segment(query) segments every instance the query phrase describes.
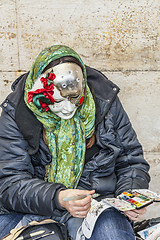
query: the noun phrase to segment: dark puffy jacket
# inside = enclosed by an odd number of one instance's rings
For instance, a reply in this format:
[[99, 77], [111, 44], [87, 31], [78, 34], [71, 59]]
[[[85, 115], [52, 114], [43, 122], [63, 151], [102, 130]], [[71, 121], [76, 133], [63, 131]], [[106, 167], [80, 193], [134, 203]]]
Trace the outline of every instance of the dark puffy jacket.
[[[62, 189], [66, 189], [64, 185], [57, 183], [49, 183], [44, 181], [45, 171], [45, 166], [51, 162], [51, 156], [47, 146], [43, 140], [42, 134], [43, 126], [35, 117], [25, 104], [23, 99], [24, 87], [27, 73], [17, 79], [12, 87], [12, 92], [1, 105], [3, 109], [0, 120], [0, 201], [1, 213], [17, 211], [17, 212], [44, 215], [47, 216], [56, 216], [60, 218], [67, 212], [60, 208], [57, 201], [58, 192]], [[125, 190], [136, 188], [148, 188], [149, 177], [148, 173], [149, 167], [148, 163], [144, 160], [141, 146], [137, 139], [136, 135], [126, 114], [117, 96], [119, 88], [105, 77], [102, 73], [94, 69], [87, 67], [88, 84], [92, 91], [95, 97], [96, 107], [96, 143], [100, 148], [99, 152], [93, 155], [90, 161], [85, 164], [83, 172], [79, 182], [79, 188], [94, 189], [103, 195], [117, 195]]]

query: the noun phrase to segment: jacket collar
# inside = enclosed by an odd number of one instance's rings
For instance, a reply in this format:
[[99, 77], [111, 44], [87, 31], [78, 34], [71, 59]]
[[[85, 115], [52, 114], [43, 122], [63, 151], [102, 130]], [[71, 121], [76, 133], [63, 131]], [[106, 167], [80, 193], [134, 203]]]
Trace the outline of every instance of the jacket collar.
[[96, 125], [100, 122], [101, 122], [104, 117], [110, 108], [118, 93], [120, 89], [119, 88], [119, 87], [109, 80], [108, 79], [106, 76], [99, 71], [93, 68], [86, 66], [87, 76], [87, 82], [95, 98], [96, 108]]
[[42, 132], [43, 127], [41, 122], [37, 120], [37, 119], [30, 109], [29, 109], [25, 103], [24, 98], [24, 88], [26, 80], [28, 73], [27, 73], [14, 80], [16, 81], [12, 84], [11, 88], [13, 91], [12, 93], [8, 95], [7, 100], [15, 109], [15, 121], [19, 127], [20, 131], [29, 144], [29, 148], [28, 153], [31, 155], [35, 154], [38, 151], [39, 147], [39, 143]]

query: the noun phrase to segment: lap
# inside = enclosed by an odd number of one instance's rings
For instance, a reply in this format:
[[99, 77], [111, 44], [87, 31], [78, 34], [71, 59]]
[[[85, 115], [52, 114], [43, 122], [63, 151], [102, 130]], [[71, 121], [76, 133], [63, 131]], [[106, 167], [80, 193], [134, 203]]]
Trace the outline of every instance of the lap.
[[25, 215], [21, 214], [2, 214], [4, 215], [0, 215], [0, 238], [8, 234], [9, 234], [9, 233], [11, 230], [12, 229], [16, 227], [16, 226], [23, 217]]
[[[135, 239], [134, 234], [132, 227], [130, 223], [125, 216], [116, 210], [112, 208], [107, 208], [99, 217], [96, 223], [91, 237], [90, 240], [95, 240], [99, 239], [104, 240], [120, 240], [118, 239], [125, 240], [133, 240]], [[33, 215], [27, 214], [26, 215], [20, 214], [8, 214], [4, 215], [0, 215], [0, 237], [2, 237], [10, 232], [10, 230], [16, 227], [18, 227], [26, 225], [30, 222], [34, 220], [38, 220], [37, 221], [41, 220], [45, 218], [44, 216]], [[76, 234], [78, 230], [82, 223], [83, 219], [71, 217], [67, 222], [66, 225], [70, 236], [74, 239], [76, 239]]]
[[[125, 240], [135, 240], [133, 229], [131, 224], [125, 216], [115, 209], [113, 208], [108, 208], [101, 214], [97, 220], [91, 237], [89, 240], [95, 240], [99, 239], [104, 240], [120, 240], [118, 239]], [[81, 234], [81, 229], [80, 227], [82, 223], [83, 219], [71, 217], [66, 223], [69, 234], [72, 238], [74, 240], [76, 239], [77, 231], [80, 230], [80, 236]], [[79, 234], [78, 235], [78, 239], [80, 239]], [[81, 238], [84, 239], [85, 237]], [[88, 240], [87, 237], [86, 240]]]
[[128, 221], [126, 217], [115, 209], [113, 208], [108, 208], [100, 215], [96, 223], [91, 237], [90, 240], [94, 240], [98, 239], [105, 240], [120, 240], [118, 239], [125, 240], [135, 240], [134, 232], [130, 222]]

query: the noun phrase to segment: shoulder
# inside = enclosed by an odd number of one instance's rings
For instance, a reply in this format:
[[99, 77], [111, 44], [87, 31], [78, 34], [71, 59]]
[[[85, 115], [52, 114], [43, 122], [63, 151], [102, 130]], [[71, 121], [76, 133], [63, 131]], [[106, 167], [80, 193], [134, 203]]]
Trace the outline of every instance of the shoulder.
[[21, 97], [22, 97], [24, 90], [25, 83], [28, 75], [28, 73], [26, 73], [22, 75], [17, 78], [13, 83], [11, 87], [12, 92], [8, 95], [7, 99], [12, 105], [13, 106], [16, 108], [16, 107], [19, 102]]
[[96, 97], [102, 100], [106, 101], [111, 100], [118, 94], [119, 90], [120, 90], [118, 86], [107, 78], [103, 73], [98, 70], [95, 69], [88, 66], [86, 66], [87, 76], [87, 83], [90, 88], [93, 92], [95, 96]]
[[[107, 78], [103, 73], [93, 68], [86, 66], [87, 76], [87, 83], [90, 88], [93, 95], [94, 95], [96, 106], [96, 125], [103, 120], [106, 115], [110, 109], [112, 107], [116, 112], [116, 108], [115, 104], [116, 104], [118, 100], [117, 96], [120, 90], [118, 86]], [[115, 101], [116, 99], [116, 103]]]

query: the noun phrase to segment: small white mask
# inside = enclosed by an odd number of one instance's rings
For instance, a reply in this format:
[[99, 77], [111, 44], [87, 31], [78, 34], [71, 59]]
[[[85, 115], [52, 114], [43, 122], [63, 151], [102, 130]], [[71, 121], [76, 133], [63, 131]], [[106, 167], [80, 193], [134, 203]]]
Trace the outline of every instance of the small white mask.
[[54, 92], [53, 97], [55, 100], [54, 104], [52, 105], [48, 105], [48, 106], [52, 112], [56, 114], [58, 116], [63, 119], [69, 119], [73, 117], [78, 107], [79, 106], [77, 106], [69, 101], [68, 99], [61, 96], [60, 91], [56, 88], [58, 87], [54, 87]]
[[69, 62], [65, 63], [59, 64], [49, 69], [39, 76], [36, 80], [31, 90], [32, 91], [34, 91], [38, 89], [43, 89], [43, 83], [41, 82], [41, 78], [46, 77], [48, 73], [53, 72], [55, 72], [54, 73], [56, 77], [53, 81], [54, 87], [54, 92], [52, 96], [55, 100], [54, 104], [49, 104], [48, 106], [50, 110], [58, 116], [63, 119], [69, 119], [73, 117], [79, 105], [79, 100], [80, 102], [82, 98], [85, 98], [81, 96], [84, 95], [84, 88], [85, 82], [84, 84], [83, 74], [82, 70], [80, 66], [74, 63], [67, 63]]

